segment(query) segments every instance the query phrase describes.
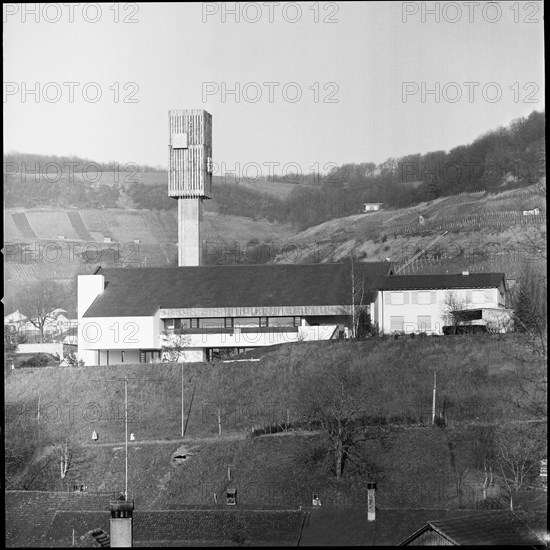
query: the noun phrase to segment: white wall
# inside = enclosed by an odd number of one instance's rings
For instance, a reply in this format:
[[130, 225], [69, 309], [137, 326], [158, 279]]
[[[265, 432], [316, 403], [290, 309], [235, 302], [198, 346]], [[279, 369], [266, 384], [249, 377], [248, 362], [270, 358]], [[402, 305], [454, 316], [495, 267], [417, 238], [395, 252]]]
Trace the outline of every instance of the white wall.
[[158, 319], [154, 316], [134, 317], [83, 317], [78, 330], [79, 338], [79, 350], [94, 349], [143, 349], [160, 348]]
[[63, 343], [36, 343], [32, 344], [19, 344], [17, 349], [17, 353], [48, 353], [53, 355], [58, 354], [62, 359], [63, 355]]
[[77, 282], [77, 303], [78, 317], [81, 318], [99, 294], [100, 295], [104, 289], [104, 277], [101, 273], [94, 275], [79, 275]]

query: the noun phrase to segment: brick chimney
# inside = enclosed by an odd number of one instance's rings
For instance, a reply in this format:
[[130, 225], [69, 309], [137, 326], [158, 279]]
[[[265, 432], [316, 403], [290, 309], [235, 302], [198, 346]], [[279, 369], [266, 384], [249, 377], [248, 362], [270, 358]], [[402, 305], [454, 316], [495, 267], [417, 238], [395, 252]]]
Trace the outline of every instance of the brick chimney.
[[110, 535], [111, 547], [123, 547], [130, 548], [133, 544], [133, 520], [132, 516], [134, 507], [134, 501], [125, 501], [123, 496], [116, 501], [112, 501], [110, 504], [111, 517], [110, 522]]
[[368, 497], [368, 501], [367, 516], [368, 521], [375, 521], [376, 517], [375, 500], [376, 482], [367, 482]]

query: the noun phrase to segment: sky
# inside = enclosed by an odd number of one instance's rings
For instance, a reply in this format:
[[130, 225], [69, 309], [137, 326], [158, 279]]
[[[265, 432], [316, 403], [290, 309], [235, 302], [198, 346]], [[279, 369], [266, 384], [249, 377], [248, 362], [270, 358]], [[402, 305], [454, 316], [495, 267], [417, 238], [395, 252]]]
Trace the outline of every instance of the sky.
[[351, 162], [383, 162], [386, 158], [453, 148], [535, 110], [544, 110], [544, 75], [542, 2], [291, 2], [205, 3], [141, 3], [4, 5], [3, 47], [4, 63], [4, 150], [57, 155], [72, 154], [99, 161], [167, 166], [169, 109], [204, 109], [213, 115], [213, 158], [219, 171], [244, 170], [246, 166], [279, 173], [295, 169], [324, 172], [336, 165]]

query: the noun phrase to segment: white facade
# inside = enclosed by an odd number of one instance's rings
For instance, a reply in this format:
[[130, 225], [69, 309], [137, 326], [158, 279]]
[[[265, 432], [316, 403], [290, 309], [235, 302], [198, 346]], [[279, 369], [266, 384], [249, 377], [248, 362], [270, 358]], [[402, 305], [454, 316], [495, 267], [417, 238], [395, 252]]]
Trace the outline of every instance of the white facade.
[[384, 203], [364, 203], [363, 206], [363, 212], [371, 212], [380, 210], [383, 204]]
[[340, 326], [335, 322], [325, 322], [311, 327], [305, 318], [301, 318], [300, 326], [272, 327], [237, 326], [229, 328], [197, 328], [186, 330], [181, 351], [174, 353], [169, 351], [169, 340], [164, 336], [166, 320], [179, 316], [172, 310], [160, 308], [151, 316], [83, 317], [86, 311], [97, 297], [103, 292], [104, 282], [103, 274], [78, 276], [78, 307], [79, 317], [78, 340], [78, 357], [87, 365], [105, 365], [125, 363], [158, 362], [164, 359], [187, 362], [202, 362], [207, 360], [207, 350], [232, 348], [245, 349], [302, 341], [326, 340], [337, 337]]
[[453, 324], [448, 315], [452, 309], [496, 309], [505, 311], [504, 288], [483, 288], [471, 289], [459, 288], [455, 289], [380, 290], [371, 309], [373, 313], [373, 322], [377, 324], [380, 332], [390, 334], [396, 332], [403, 332], [408, 333], [425, 332], [429, 334], [443, 334], [443, 327]]

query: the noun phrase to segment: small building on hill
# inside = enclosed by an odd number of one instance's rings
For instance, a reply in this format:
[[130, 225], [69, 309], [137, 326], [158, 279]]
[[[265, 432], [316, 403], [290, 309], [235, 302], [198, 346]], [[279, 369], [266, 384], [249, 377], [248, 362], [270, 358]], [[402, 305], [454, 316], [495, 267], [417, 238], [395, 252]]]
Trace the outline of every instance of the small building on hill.
[[364, 213], [368, 213], [378, 211], [382, 209], [383, 205], [383, 203], [363, 203], [363, 211]]

